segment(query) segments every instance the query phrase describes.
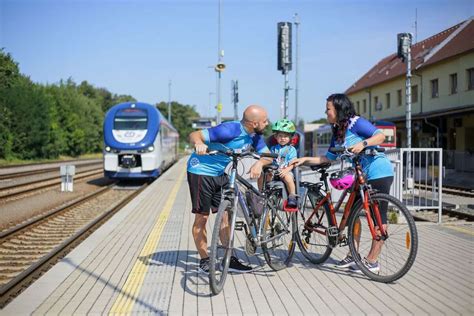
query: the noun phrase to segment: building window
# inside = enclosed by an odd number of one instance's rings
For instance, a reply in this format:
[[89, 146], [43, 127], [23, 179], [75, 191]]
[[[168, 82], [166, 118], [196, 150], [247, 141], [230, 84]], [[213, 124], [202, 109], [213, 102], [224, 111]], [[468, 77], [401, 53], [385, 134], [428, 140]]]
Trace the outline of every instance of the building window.
[[386, 93], [386, 103], [387, 109], [389, 109], [391, 105], [390, 100], [391, 102], [390, 97], [390, 93]]
[[359, 115], [360, 111], [360, 101], [357, 101], [356, 104], [357, 112]]
[[367, 108], [366, 99], [364, 99], [363, 102], [363, 113], [366, 113], [367, 112]]
[[450, 94], [456, 94], [458, 92], [457, 83], [457, 73], [455, 73], [450, 75]]
[[418, 101], [418, 87], [419, 86], [416, 85], [412, 86], [412, 92], [411, 90], [412, 98], [412, 103], [417, 103]]
[[430, 81], [431, 87], [431, 97], [434, 98], [438, 98], [439, 94], [438, 85], [438, 79], [435, 79]]
[[467, 76], [468, 82], [467, 87], [468, 85], [468, 90], [474, 90], [474, 68], [469, 68], [471, 69], [467, 69]]
[[374, 99], [374, 111], [377, 111], [378, 109], [378, 101], [379, 103], [378, 98], [378, 96], [375, 96]]
[[400, 89], [401, 90], [397, 90], [397, 105], [400, 106], [402, 105], [402, 90]]

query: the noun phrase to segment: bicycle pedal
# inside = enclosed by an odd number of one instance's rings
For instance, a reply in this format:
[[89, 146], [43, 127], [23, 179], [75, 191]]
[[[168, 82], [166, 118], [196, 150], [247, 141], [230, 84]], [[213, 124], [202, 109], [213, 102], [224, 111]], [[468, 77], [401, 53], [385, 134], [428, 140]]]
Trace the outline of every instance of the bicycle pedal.
[[234, 230], [242, 231], [247, 229], [246, 224], [242, 221], [236, 221]]
[[283, 205], [283, 210], [286, 212], [297, 212], [298, 210], [298, 208], [296, 207], [288, 207], [287, 204], [289, 202], [285, 201]]

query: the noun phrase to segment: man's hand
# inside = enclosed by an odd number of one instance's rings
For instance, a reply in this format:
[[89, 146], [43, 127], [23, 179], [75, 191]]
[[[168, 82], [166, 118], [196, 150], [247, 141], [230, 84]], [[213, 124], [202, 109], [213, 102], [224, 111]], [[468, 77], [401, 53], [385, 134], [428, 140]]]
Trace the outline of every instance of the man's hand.
[[200, 144], [195, 144], [195, 150], [196, 154], [201, 155], [202, 155], [206, 154], [208, 146], [207, 145], [203, 143], [198, 143]]
[[353, 146], [349, 148], [348, 148], [352, 153], [357, 154], [361, 152], [365, 147], [364, 148], [363, 142], [360, 142], [358, 143]]
[[248, 173], [246, 174], [250, 174], [250, 178], [254, 179], [259, 177], [261, 175], [262, 171], [262, 162], [258, 161], [250, 168], [250, 169]]

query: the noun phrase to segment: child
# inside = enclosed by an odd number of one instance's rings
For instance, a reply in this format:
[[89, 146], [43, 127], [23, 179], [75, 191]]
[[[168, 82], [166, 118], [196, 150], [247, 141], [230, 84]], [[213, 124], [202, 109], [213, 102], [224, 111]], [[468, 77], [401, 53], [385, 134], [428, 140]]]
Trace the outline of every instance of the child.
[[292, 160], [297, 158], [297, 153], [295, 148], [290, 143], [292, 137], [296, 130], [294, 123], [292, 121], [285, 119], [280, 119], [273, 124], [272, 127], [277, 144], [271, 147], [270, 151], [274, 153], [278, 153], [278, 158], [275, 158], [273, 163], [279, 166], [278, 174], [280, 178], [285, 184], [289, 195], [286, 206], [287, 209], [293, 209], [297, 208], [297, 202], [295, 194], [295, 183], [291, 171], [294, 167], [294, 165], [289, 165]]

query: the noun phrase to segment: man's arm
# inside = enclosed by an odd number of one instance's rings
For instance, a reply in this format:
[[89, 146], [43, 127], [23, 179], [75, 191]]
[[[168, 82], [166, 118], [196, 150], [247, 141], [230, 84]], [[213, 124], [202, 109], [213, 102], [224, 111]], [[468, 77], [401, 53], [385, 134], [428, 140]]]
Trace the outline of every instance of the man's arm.
[[201, 130], [200, 130], [192, 132], [189, 136], [189, 140], [191, 145], [194, 147], [195, 151], [198, 155], [205, 155], [208, 147], [205, 143], [204, 135], [203, 134]]

